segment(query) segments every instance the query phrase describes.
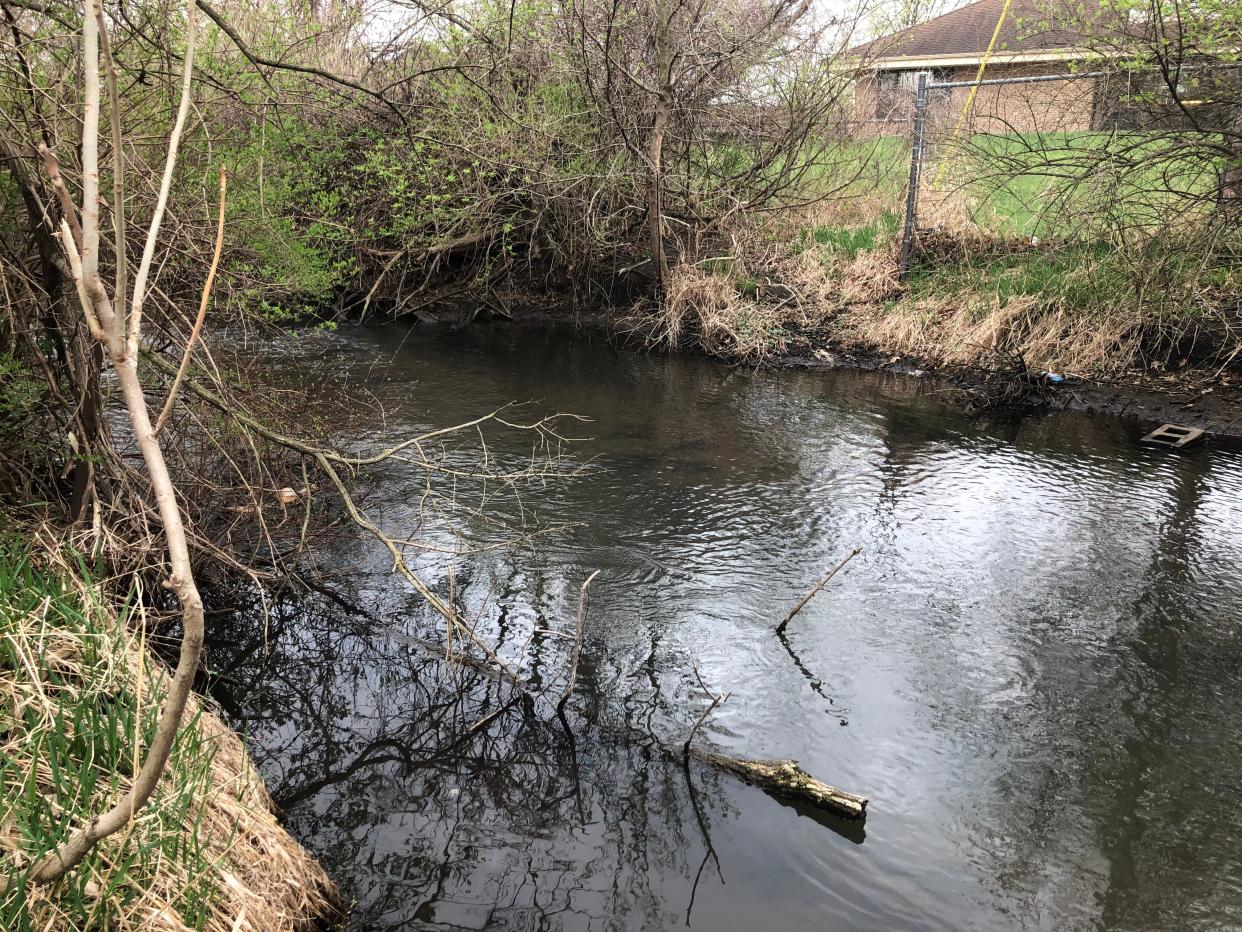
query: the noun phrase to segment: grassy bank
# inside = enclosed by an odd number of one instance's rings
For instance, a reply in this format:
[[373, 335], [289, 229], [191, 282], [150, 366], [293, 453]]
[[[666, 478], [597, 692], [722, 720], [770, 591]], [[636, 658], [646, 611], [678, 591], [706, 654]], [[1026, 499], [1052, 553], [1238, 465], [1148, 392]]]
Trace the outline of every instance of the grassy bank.
[[319, 865], [280, 827], [265, 789], [240, 740], [212, 711], [193, 698], [157, 795], [124, 830], [104, 840], [79, 867], [55, 885], [27, 887], [23, 870], [125, 791], [155, 726], [168, 675], [146, 650], [140, 624], [137, 633], [117, 617], [80, 563], [61, 554], [15, 545], [0, 545], [0, 868], [13, 884], [0, 899], [0, 929], [118, 929], [273, 930], [306, 928], [327, 912], [332, 887]]
[[915, 252], [907, 275], [898, 278], [898, 256], [909, 149], [907, 141], [883, 137], [863, 144], [871, 170], [866, 189], [798, 216], [770, 217], [731, 240], [724, 256], [678, 268], [663, 306], [635, 320], [636, 329], [665, 346], [694, 347], [723, 358], [749, 361], [819, 350], [906, 357], [928, 367], [1022, 368], [1098, 380], [1197, 368], [1216, 381], [1242, 356], [1242, 233], [1215, 211], [1211, 194], [1218, 164], [1185, 156], [1180, 137], [1146, 133], [1108, 134], [1085, 132], [965, 136], [953, 145], [940, 138], [924, 164]]
[[1239, 357], [1238, 327], [1242, 322], [1236, 297], [1242, 286], [1238, 271], [1206, 270], [1191, 258], [1157, 257], [1136, 260], [1144, 278], [1134, 280], [1135, 259], [1105, 248], [1027, 249], [925, 257], [899, 282], [896, 246], [890, 243], [870, 249], [855, 246], [872, 235], [842, 232], [762, 272], [737, 273], [686, 267], [676, 272], [666, 305], [657, 312], [637, 315], [633, 325], [653, 343], [697, 349], [726, 359], [750, 362], [820, 349], [910, 357], [930, 367], [989, 367], [1020, 358], [1029, 369], [1093, 380], [1200, 367], [1224, 376]]
[[913, 358], [930, 367], [1014, 367], [1097, 380], [1198, 367], [1219, 377], [1242, 357], [1242, 233], [1212, 212], [1201, 168], [1175, 177], [1189, 208], [1179, 214], [1163, 209], [1174, 195], [1144, 177], [1086, 182], [1053, 178], [1040, 165], [1092, 155], [1104, 143], [1092, 133], [1063, 138], [989, 137], [965, 140], [951, 167], [975, 181], [929, 186], [921, 193], [918, 236], [909, 274], [898, 276], [900, 223], [896, 158], [877, 142], [890, 196], [826, 205], [802, 216], [767, 219], [744, 235], [734, 235], [729, 255], [677, 269], [663, 307], [636, 318], [635, 328], [664, 346], [691, 346], [724, 358], [749, 361], [822, 349]]

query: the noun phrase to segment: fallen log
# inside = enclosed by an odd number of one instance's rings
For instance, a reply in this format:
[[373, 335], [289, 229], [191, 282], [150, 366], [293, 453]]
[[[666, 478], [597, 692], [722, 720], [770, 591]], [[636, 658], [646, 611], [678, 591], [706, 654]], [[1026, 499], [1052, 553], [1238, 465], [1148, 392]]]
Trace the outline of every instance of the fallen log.
[[845, 818], [859, 820], [866, 818], [867, 798], [846, 792], [816, 779], [804, 771], [795, 760], [754, 760], [729, 756], [698, 747], [690, 747], [689, 755], [702, 763], [730, 773], [770, 794], [830, 811]]

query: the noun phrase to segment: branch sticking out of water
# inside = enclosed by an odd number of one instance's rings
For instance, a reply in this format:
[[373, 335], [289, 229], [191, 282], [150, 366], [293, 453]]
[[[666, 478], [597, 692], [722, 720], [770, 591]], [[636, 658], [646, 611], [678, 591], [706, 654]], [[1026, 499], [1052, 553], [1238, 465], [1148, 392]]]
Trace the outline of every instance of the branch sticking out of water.
[[734, 757], [696, 747], [690, 752], [699, 761], [730, 773], [774, 796], [785, 798], [831, 812], [848, 819], [857, 820], [866, 819], [867, 798], [841, 790], [818, 780], [803, 770], [795, 760], [778, 759], [770, 760], [754, 760]]
[[780, 623], [776, 626], [775, 630], [778, 635], [783, 635], [788, 624], [811, 600], [814, 596], [824, 589], [828, 583], [847, 563], [860, 553], [863, 548], [856, 546], [849, 554], [827, 573], [790, 611]]
[[697, 747], [692, 747], [692, 743], [700, 727], [716, 707], [730, 697], [731, 693], [714, 694], [704, 681], [696, 666], [694, 672], [701, 688], [711, 698], [711, 702], [698, 718], [683, 745], [683, 761], [687, 763], [692, 756], [700, 762], [728, 772], [774, 796], [786, 798], [854, 820], [864, 819], [868, 800], [864, 797], [844, 791], [815, 779], [798, 765], [797, 761], [788, 759], [758, 760], [736, 757]]
[[696, 665], [694, 672], [701, 688], [711, 697], [712, 701], [699, 717], [693, 726], [683, 745], [683, 757], [688, 759], [691, 749], [691, 744], [697, 732], [703, 723], [717, 706], [729, 698], [731, 693], [715, 694], [708, 688]]
[[584, 627], [587, 588], [601, 570], [595, 570], [583, 583], [580, 590], [576, 621], [575, 636], [571, 657], [570, 671], [566, 687], [557, 705], [557, 712], [561, 712], [572, 694], [575, 685], [576, 673], [580, 656]]

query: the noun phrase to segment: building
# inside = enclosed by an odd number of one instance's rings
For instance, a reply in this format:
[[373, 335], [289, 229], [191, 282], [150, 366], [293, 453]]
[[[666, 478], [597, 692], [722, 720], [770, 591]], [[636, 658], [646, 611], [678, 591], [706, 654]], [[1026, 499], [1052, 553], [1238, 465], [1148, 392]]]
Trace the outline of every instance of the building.
[[[932, 82], [974, 82], [1004, 7], [1004, 0], [977, 0], [969, 5], [853, 49], [863, 73], [855, 88], [855, 120], [860, 130], [877, 134], [902, 131], [912, 115], [918, 73], [928, 72]], [[1086, 79], [980, 86], [970, 112], [970, 131], [988, 133], [1072, 132], [1095, 129], [1115, 122], [1113, 105], [1121, 96], [1098, 79]], [[1067, 25], [1074, 17], [1050, 15], [1049, 0], [1012, 0], [985, 71], [985, 79], [1065, 74], [1089, 57], [1083, 47], [1082, 32]], [[932, 92], [929, 112], [932, 120], [956, 120], [966, 104], [969, 87]]]

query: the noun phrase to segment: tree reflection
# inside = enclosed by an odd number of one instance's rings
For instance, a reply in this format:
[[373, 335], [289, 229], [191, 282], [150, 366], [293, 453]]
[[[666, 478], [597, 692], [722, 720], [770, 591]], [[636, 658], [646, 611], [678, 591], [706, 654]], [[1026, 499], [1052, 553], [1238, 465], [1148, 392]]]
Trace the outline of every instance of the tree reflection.
[[360, 614], [348, 617], [322, 600], [276, 601], [266, 635], [212, 641], [213, 694], [250, 734], [254, 756], [294, 832], [322, 859], [356, 904], [353, 921], [358, 928], [393, 928], [412, 921], [460, 926], [608, 928], [617, 915], [660, 916], [670, 908], [656, 887], [677, 876], [697, 883], [702, 850], [710, 853], [710, 821], [726, 810], [715, 774], [696, 772], [699, 794], [650, 733], [661, 703], [654, 634], [646, 664], [650, 693], [630, 704], [622, 716], [632, 729], [578, 719], [567, 730], [554, 715], [483, 669], [446, 664], [432, 643], [394, 632]]
[[1129, 601], [1116, 607], [1115, 618], [1086, 611], [1084, 622], [1102, 626], [1077, 635], [1085, 641], [1066, 646], [1066, 631], [1033, 644], [1030, 710], [1020, 721], [1038, 732], [1013, 734], [1011, 751], [1024, 769], [1006, 771], [1001, 780], [1006, 846], [995, 851], [998, 885], [1034, 921], [1048, 909], [1103, 929], [1159, 929], [1179, 926], [1189, 915], [1235, 916], [1242, 910], [1233, 880], [1242, 872], [1242, 815], [1236, 805], [1234, 780], [1221, 763], [1242, 754], [1237, 722], [1242, 710], [1242, 648], [1236, 628], [1237, 594], [1203, 591], [1201, 567], [1232, 529], [1205, 523], [1205, 507], [1212, 480], [1212, 456], [1203, 450], [1153, 463], [1164, 490], [1134, 547], [1147, 555], [1124, 575], [1131, 580]]

